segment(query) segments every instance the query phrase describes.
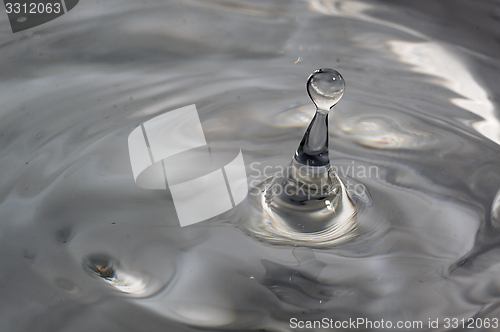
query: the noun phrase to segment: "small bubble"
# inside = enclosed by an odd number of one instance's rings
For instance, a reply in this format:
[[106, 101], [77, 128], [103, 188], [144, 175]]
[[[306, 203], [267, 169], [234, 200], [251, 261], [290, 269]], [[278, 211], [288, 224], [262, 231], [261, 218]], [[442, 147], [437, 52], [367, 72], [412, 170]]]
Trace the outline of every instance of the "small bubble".
[[102, 278], [107, 278], [105, 279], [113, 278], [115, 274], [115, 264], [114, 260], [110, 257], [106, 255], [102, 254], [95, 254], [97, 255], [92, 255], [83, 260], [85, 264], [93, 273]]
[[27, 18], [22, 16], [23, 17], [19, 17], [17, 20], [17, 22], [22, 23], [20, 22], [25, 22]]
[[160, 285], [151, 281], [150, 277], [138, 271], [129, 271], [122, 267], [120, 263], [109, 255], [101, 253], [93, 254], [83, 258], [83, 266], [92, 274], [100, 278], [109, 285], [122, 292], [134, 296], [146, 296], [152, 292], [157, 291]]

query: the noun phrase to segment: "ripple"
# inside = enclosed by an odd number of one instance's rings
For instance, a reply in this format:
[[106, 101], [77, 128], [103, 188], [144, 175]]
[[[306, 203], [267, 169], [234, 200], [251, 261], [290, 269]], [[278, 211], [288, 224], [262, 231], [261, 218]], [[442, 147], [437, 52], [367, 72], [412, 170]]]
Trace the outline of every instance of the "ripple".
[[500, 192], [499, 190], [494, 198], [491, 209], [491, 216], [492, 226], [497, 229], [500, 229]]
[[[429, 150], [435, 148], [440, 139], [435, 133], [417, 128], [414, 120], [405, 119], [401, 114], [396, 117], [390, 117], [382, 114], [372, 115], [360, 114], [362, 115], [348, 116], [340, 118], [335, 122], [337, 131], [340, 135], [339, 136], [349, 139], [363, 146], [379, 149], [410, 149]], [[417, 126], [423, 128], [423, 124]]]
[[100, 278], [107, 284], [119, 291], [136, 297], [146, 297], [158, 290], [159, 285], [155, 285], [149, 277], [137, 271], [133, 272], [128, 271], [121, 266], [120, 263], [111, 257], [105, 254], [93, 254], [83, 258], [84, 267], [94, 275]]
[[[441, 2], [382, 1], [375, 4], [368, 1], [320, 0], [251, 3], [247, 1], [141, 2], [108, 0], [94, 2], [31, 33], [3, 33], [0, 51], [1, 88], [0, 155], [3, 173], [0, 179], [0, 240], [2, 279], [0, 330], [88, 331], [126, 329], [141, 331], [253, 330], [288, 331], [290, 316], [309, 320], [324, 316], [341, 320], [359, 316], [375, 320], [440, 319], [447, 317], [500, 317], [498, 302], [500, 298], [498, 236], [500, 230], [498, 84], [499, 71], [498, 8], [490, 1], [457, 0], [451, 7]], [[338, 227], [330, 223], [326, 232], [302, 231], [265, 210], [260, 192], [224, 215], [189, 227], [180, 227], [170, 191], [149, 191], [136, 187], [130, 168], [126, 138], [134, 127], [161, 113], [195, 103], [198, 109], [207, 141], [224, 150], [242, 149], [247, 166], [265, 160], [268, 165], [285, 165], [311, 118], [312, 106], [304, 92], [304, 82], [311, 69], [327, 66], [340, 70], [349, 84], [331, 122], [331, 161], [344, 185], [342, 198], [349, 197], [356, 213]], [[380, 177], [353, 176], [354, 165], [379, 165]], [[359, 196], [349, 183], [365, 185], [366, 195]], [[311, 250], [310, 256], [295, 260], [296, 250]], [[0, 24], [8, 31], [8, 19]]]
[[[356, 238], [363, 232], [363, 226], [357, 223], [357, 215], [372, 203], [366, 191], [359, 195], [354, 191], [348, 191], [342, 179], [335, 173], [335, 178], [339, 186], [337, 196], [338, 201], [334, 203], [327, 201], [323, 202], [324, 207], [326, 202], [326, 211], [322, 212], [328, 218], [320, 223], [328, 225], [319, 230], [311, 231], [299, 231], [304, 227], [299, 224], [299, 228], [292, 224], [290, 219], [284, 218], [269, 208], [265, 194], [274, 178], [268, 179], [255, 188], [249, 195], [248, 201], [252, 209], [252, 215], [242, 223], [242, 228], [252, 236], [269, 243], [275, 244], [322, 248], [335, 246]], [[295, 218], [299, 223], [310, 224], [317, 218], [325, 218], [315, 213], [304, 212]], [[335, 212], [326, 214], [324, 212]]]

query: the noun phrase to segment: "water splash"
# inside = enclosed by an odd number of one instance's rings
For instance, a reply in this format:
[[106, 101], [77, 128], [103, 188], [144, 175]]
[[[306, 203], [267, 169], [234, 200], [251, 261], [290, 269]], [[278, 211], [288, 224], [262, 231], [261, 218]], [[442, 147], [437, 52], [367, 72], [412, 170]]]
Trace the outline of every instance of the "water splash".
[[328, 149], [329, 138], [328, 131], [328, 117], [329, 113], [342, 97], [345, 90], [345, 82], [340, 73], [332, 69], [319, 69], [310, 75], [306, 85], [309, 96], [316, 106], [316, 112], [299, 145], [292, 160], [285, 170], [280, 174], [263, 182], [259, 187], [259, 204], [264, 213], [260, 223], [252, 231], [253, 235], [272, 243], [291, 244], [298, 244], [308, 246], [319, 246], [332, 245], [344, 242], [356, 236], [356, 208], [347, 191], [346, 186], [330, 164]]
[[302, 164], [310, 166], [325, 166], [329, 165], [328, 144], [328, 116], [329, 112], [338, 102], [342, 97], [345, 90], [345, 83], [343, 77], [336, 71], [332, 69], [319, 69], [310, 75], [306, 85], [308, 93], [311, 99], [316, 106], [317, 110], [303, 137], [294, 157], [296, 161]]

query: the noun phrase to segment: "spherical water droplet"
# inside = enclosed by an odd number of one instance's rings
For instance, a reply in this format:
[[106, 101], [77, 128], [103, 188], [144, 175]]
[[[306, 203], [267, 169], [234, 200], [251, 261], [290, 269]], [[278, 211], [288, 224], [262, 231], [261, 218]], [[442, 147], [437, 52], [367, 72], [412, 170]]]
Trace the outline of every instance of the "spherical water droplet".
[[337, 104], [343, 95], [345, 88], [345, 83], [343, 78], [340, 73], [335, 70], [327, 68], [319, 69], [312, 73], [307, 82], [307, 90], [310, 97], [319, 110], [327, 111]]

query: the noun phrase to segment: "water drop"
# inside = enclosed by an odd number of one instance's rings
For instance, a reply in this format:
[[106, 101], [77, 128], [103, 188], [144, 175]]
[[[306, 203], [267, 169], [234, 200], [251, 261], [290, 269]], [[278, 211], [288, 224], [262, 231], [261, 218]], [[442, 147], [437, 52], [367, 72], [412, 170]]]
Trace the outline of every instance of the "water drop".
[[328, 116], [330, 111], [339, 101], [343, 95], [345, 88], [344, 80], [340, 73], [332, 69], [318, 69], [310, 75], [307, 81], [307, 90], [311, 99], [316, 106], [316, 112], [301, 141], [291, 162], [281, 174], [265, 181], [261, 187], [260, 204], [263, 210], [263, 224], [252, 229], [253, 234], [270, 242], [283, 244], [290, 243], [316, 247], [341, 243], [356, 236], [358, 227], [355, 221], [357, 210], [349, 196], [345, 185], [330, 165], [328, 141]]
[[341, 74], [335, 70], [327, 68], [317, 70], [310, 75], [307, 82], [307, 90], [311, 99], [319, 111], [325, 111], [327, 112], [337, 104], [344, 94], [345, 88], [345, 82]]
[[317, 70], [309, 76], [306, 86], [309, 96], [317, 108], [316, 112], [304, 135], [295, 155], [295, 159], [302, 164], [312, 166], [324, 166], [329, 164], [328, 145], [328, 120], [329, 110], [336, 105], [343, 95], [345, 88], [345, 83], [341, 74], [334, 70], [326, 68]]

